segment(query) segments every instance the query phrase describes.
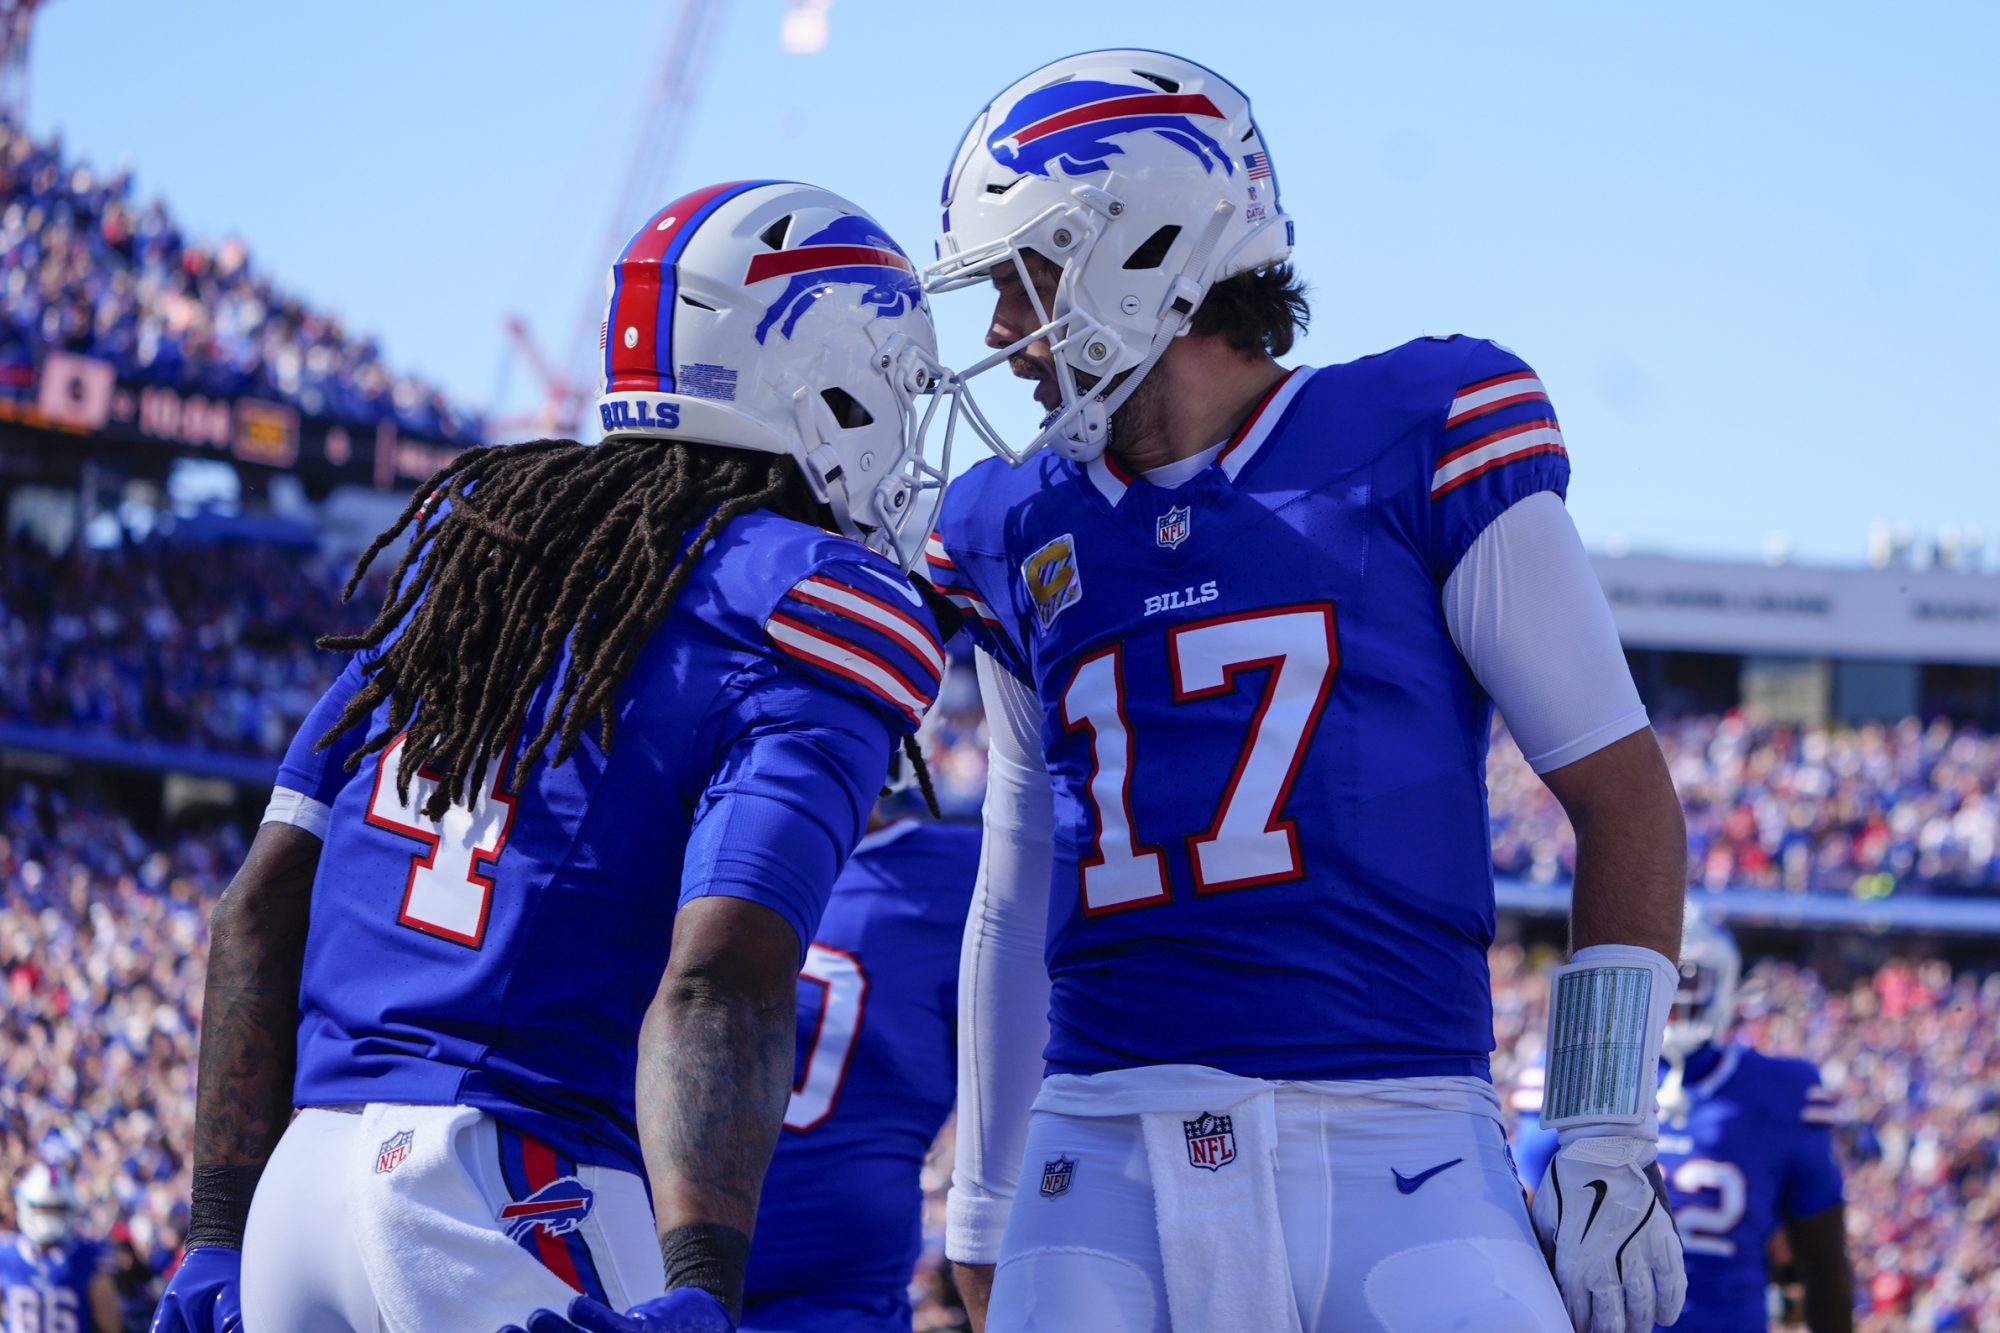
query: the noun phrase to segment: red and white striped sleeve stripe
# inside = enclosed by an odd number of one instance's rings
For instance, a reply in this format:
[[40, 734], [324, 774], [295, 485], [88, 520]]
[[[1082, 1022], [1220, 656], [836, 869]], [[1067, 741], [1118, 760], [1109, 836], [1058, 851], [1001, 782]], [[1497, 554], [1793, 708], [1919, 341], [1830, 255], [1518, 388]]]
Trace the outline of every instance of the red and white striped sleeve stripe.
[[1807, 1090], [1806, 1101], [1801, 1112], [1801, 1118], [1805, 1123], [1820, 1125], [1834, 1125], [1838, 1123], [1839, 1104], [1836, 1094], [1822, 1086], [1816, 1085]]
[[990, 628], [1001, 629], [1001, 623], [990, 607], [967, 583], [937, 534], [933, 533], [926, 543], [924, 552], [932, 586], [962, 611], [975, 617]]
[[1446, 422], [1446, 431], [1455, 429], [1466, 422], [1481, 415], [1535, 400], [1548, 403], [1545, 387], [1533, 371], [1521, 370], [1497, 376], [1461, 388], [1450, 404]]
[[766, 623], [766, 630], [773, 642], [796, 658], [859, 685], [893, 707], [915, 728], [934, 696], [919, 689], [888, 662], [853, 643], [835, 637], [780, 613], [774, 613]]
[[1537, 454], [1566, 454], [1562, 434], [1553, 416], [1543, 416], [1501, 427], [1447, 453], [1440, 459], [1431, 479], [1430, 495], [1434, 501], [1459, 486], [1497, 467]]
[[890, 636], [930, 669], [933, 690], [945, 666], [943, 650], [929, 629], [913, 616], [884, 600], [854, 587], [820, 576], [812, 576], [793, 586], [788, 595], [860, 621]]

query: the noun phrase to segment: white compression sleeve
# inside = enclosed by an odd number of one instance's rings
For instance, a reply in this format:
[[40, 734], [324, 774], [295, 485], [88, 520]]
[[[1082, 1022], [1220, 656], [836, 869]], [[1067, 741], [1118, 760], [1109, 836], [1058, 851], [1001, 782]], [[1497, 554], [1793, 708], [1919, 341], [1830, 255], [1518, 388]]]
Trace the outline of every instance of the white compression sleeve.
[[1501, 514], [1478, 536], [1445, 583], [1442, 608], [1453, 640], [1500, 713], [1534, 771], [1544, 773], [1561, 768], [1643, 728], [1647, 722], [1605, 598], [1567, 511], [1558, 495], [1544, 490], [1521, 500]]
[[1029, 1111], [1041, 1083], [1049, 993], [1044, 947], [1053, 856], [1053, 798], [1040, 747], [1041, 710], [1033, 693], [983, 651], [975, 661], [989, 730], [989, 767], [981, 860], [961, 953], [955, 1170], [947, 1204], [946, 1254], [959, 1263], [995, 1262], [1019, 1177]]
[[325, 840], [331, 811], [328, 805], [293, 789], [275, 786], [260, 823], [281, 823], [300, 828]]

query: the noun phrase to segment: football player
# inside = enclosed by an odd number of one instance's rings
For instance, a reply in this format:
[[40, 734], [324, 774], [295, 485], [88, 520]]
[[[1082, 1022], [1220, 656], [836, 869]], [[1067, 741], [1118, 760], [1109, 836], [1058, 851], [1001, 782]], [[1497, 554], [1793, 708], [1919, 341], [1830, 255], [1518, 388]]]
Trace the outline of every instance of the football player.
[[26, 1170], [13, 1189], [16, 1235], [0, 1238], [0, 1301], [4, 1301], [4, 1333], [57, 1333], [89, 1328], [99, 1333], [118, 1333], [121, 1326], [117, 1291], [105, 1244], [79, 1236], [76, 1229], [77, 1197], [68, 1175], [46, 1163], [35, 1163]]
[[[1846, 1250], [1843, 1180], [1830, 1136], [1837, 1108], [1813, 1064], [1803, 1060], [1765, 1055], [1729, 1038], [1742, 961], [1728, 930], [1689, 909], [1680, 956], [1681, 983], [1665, 1035], [1660, 1093], [1660, 1159], [1686, 1257], [1688, 1296], [1677, 1331], [1728, 1333], [1765, 1326], [1771, 1242], [1782, 1231], [1803, 1288], [1805, 1321], [1813, 1333], [1849, 1333], [1853, 1326], [1853, 1280]], [[1553, 1149], [1553, 1137], [1540, 1130], [1538, 1110], [1522, 1115], [1516, 1138], [1524, 1178], [1533, 1180]]]
[[909, 1333], [913, 1323], [908, 1288], [921, 1247], [922, 1165], [953, 1104], [959, 942], [975, 878], [979, 830], [893, 813], [876, 817], [833, 890], [798, 985], [798, 1066], [781, 1136], [765, 1184], [749, 1269], [742, 1333]]
[[[933, 579], [970, 617], [994, 746], [983, 885], [968, 923], [958, 1149], [947, 1243], [991, 1329], [1404, 1329], [1646, 1329], [1682, 1304], [1680, 1247], [1658, 1193], [1652, 1072], [1674, 986], [1686, 860], [1682, 815], [1594, 575], [1563, 505], [1570, 467], [1544, 384], [1513, 352], [1474, 337], [1429, 338], [1323, 370], [1279, 365], [1306, 316], [1275, 164], [1243, 93], [1208, 68], [1156, 51], [1114, 50], [1064, 58], [1020, 80], [979, 111], [948, 172], [932, 291], [991, 284], [993, 354], [963, 374], [1006, 366], [1030, 382], [1047, 419], [1025, 442], [981, 431], [1014, 468], [989, 460], [953, 483], [929, 557]], [[1556, 979], [1551, 1097], [1563, 1143], [1532, 1225], [1515, 1184], [1490, 1076], [1493, 891], [1482, 768], [1494, 704], [1579, 831], [1570, 963]], [[1051, 848], [1074, 845], [1081, 871], [1051, 884]]]
[[240, 1267], [242, 1320], [255, 1329], [491, 1328], [584, 1301], [591, 1316], [703, 1330], [734, 1326], [762, 1177], [792, 1088], [795, 981], [835, 876], [859, 837], [893, 750], [927, 709], [944, 663], [933, 611], [907, 577], [941, 473], [921, 453], [940, 375], [929, 317], [910, 262], [878, 225], [840, 196], [789, 182], [738, 182], [690, 193], [647, 219], [617, 259], [609, 282], [600, 445], [551, 440], [466, 451], [427, 484], [360, 563], [414, 527], [385, 606], [366, 634], [326, 644], [357, 651], [293, 743], [248, 861], [216, 908], [204, 1015], [189, 1255], [159, 1311], [162, 1330], [227, 1321]]

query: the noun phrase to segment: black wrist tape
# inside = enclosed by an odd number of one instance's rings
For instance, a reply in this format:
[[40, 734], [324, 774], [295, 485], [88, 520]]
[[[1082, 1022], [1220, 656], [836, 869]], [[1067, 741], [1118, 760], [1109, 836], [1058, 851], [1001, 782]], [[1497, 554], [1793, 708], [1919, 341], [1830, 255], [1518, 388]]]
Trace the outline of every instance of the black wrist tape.
[[262, 1168], [258, 1166], [208, 1166], [194, 1168], [190, 1201], [190, 1221], [185, 1244], [190, 1249], [200, 1246], [241, 1249], [251, 1202]]
[[662, 1235], [660, 1242], [668, 1290], [691, 1286], [708, 1292], [722, 1302], [734, 1322], [741, 1317], [750, 1238], [739, 1230], [719, 1224], [699, 1223], [678, 1227]]

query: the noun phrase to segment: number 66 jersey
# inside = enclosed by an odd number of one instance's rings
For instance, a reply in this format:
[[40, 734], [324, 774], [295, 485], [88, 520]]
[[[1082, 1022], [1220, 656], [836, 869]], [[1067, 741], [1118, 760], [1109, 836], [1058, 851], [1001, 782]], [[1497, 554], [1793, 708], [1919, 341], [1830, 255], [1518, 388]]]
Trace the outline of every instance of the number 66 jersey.
[[1428, 338], [1345, 366], [1291, 371], [1199, 471], [1168, 486], [1126, 473], [1111, 454], [1084, 466], [1044, 451], [1017, 469], [986, 461], [953, 483], [927, 554], [932, 582], [963, 609], [980, 646], [1037, 693], [1060, 847], [1080, 869], [1052, 886], [1047, 959], [1052, 988], [1048, 1072], [1083, 1074], [1149, 1064], [1197, 1064], [1266, 1080], [1486, 1075], [1492, 1028], [1486, 958], [1495, 915], [1483, 770], [1492, 705], [1455, 646], [1440, 603], [1443, 584], [1479, 534], [1515, 502], [1568, 483], [1561, 433], [1535, 372], [1494, 343]]

